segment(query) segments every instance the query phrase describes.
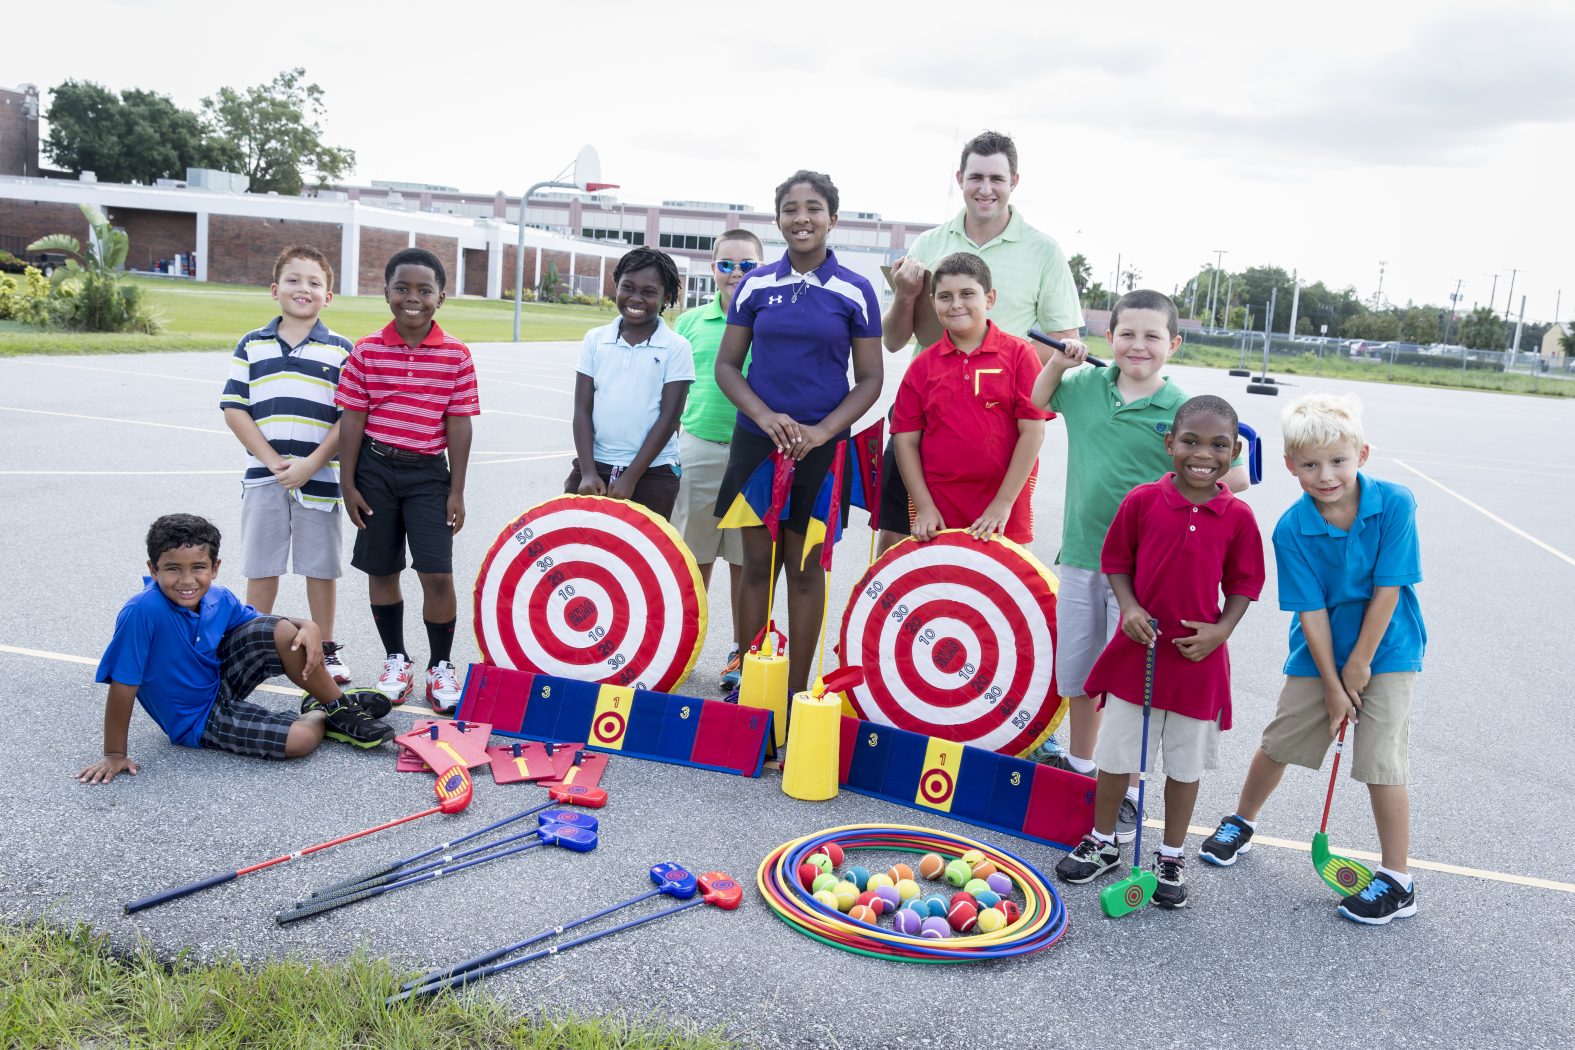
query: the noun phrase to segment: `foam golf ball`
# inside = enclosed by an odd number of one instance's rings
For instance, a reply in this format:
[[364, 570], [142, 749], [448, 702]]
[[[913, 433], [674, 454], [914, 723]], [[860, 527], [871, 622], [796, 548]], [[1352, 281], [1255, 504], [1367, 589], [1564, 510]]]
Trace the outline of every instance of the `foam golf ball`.
[[860, 866], [854, 866], [847, 871], [846, 877], [856, 885], [862, 893], [868, 888], [868, 882], [870, 877], [870, 873], [867, 869]]
[[808, 857], [805, 862], [813, 865], [820, 869], [823, 873], [830, 873], [834, 867], [829, 856], [823, 852], [816, 852]]
[[836, 884], [831, 891], [836, 899], [839, 910], [846, 912], [854, 906], [858, 896], [858, 891], [852, 882], [844, 880]]
[[823, 853], [829, 857], [834, 867], [840, 867], [843, 863], [845, 859], [845, 854], [842, 847], [833, 842], [827, 842], [818, 848], [819, 852]]
[[940, 854], [931, 852], [923, 855], [918, 864], [918, 874], [925, 879], [934, 880], [941, 878], [944, 872], [946, 861]]
[[886, 905], [885, 911], [889, 912], [894, 911], [901, 905], [902, 901], [900, 896], [894, 886], [881, 886], [872, 890]]
[[975, 905], [969, 901], [956, 901], [951, 907], [948, 913], [947, 920], [953, 930], [959, 933], [965, 933], [973, 928], [977, 920], [978, 911]]
[[963, 890], [973, 896], [977, 896], [981, 892], [987, 892], [991, 889], [989, 885], [985, 880], [976, 878], [968, 881], [963, 885]]
[[813, 883], [822, 873], [818, 867], [804, 862], [798, 866], [797, 872], [799, 880], [806, 890], [813, 890]]
[[835, 886], [842, 880], [836, 875], [829, 873], [820, 873], [815, 878], [810, 888], [812, 893], [834, 890]]
[[878, 916], [885, 913], [888, 909], [886, 902], [874, 891], [866, 891], [858, 896], [855, 903], [856, 907], [861, 906], [868, 907]]
[[908, 936], [920, 936], [923, 919], [915, 910], [903, 909], [897, 913], [894, 919], [894, 927], [898, 933]]
[[980, 850], [975, 848], [966, 851], [958, 858], [972, 866], [986, 859], [985, 854]]
[[877, 923], [877, 914], [870, 906], [855, 904], [848, 912], [849, 918], [855, 921], [873, 925]]
[[997, 873], [998, 869], [994, 862], [989, 860], [985, 860], [972, 866], [973, 878], [982, 880], [987, 879], [989, 875]]
[[914, 897], [902, 902], [900, 906], [902, 910], [911, 910], [917, 912], [921, 918], [926, 917], [928, 913], [925, 899], [918, 897]]
[[976, 920], [978, 930], [983, 933], [993, 933], [1005, 927], [1006, 921], [1005, 917], [1000, 911], [993, 907], [987, 907], [978, 913]]
[[895, 884], [904, 880], [913, 880], [915, 876], [912, 868], [908, 865], [904, 863], [899, 863], [892, 866], [887, 873]]
[[977, 903], [982, 909], [994, 908], [1003, 898], [992, 890], [987, 889], [974, 895]]
[[901, 899], [905, 901], [919, 896], [921, 892], [919, 885], [915, 881], [910, 878], [904, 878], [897, 881], [895, 887]]
[[947, 900], [939, 895], [930, 895], [922, 901], [927, 915], [933, 917], [944, 917], [949, 909], [949, 904]]
[[1014, 922], [1021, 917], [1021, 908], [1016, 902], [1009, 900], [1003, 900], [996, 906], [996, 910], [1000, 911], [1006, 919], [1008, 923]]
[[946, 919], [932, 916], [923, 920], [920, 929], [920, 935], [927, 939], [945, 939], [951, 935], [951, 928]]
[[1012, 880], [1007, 875], [999, 872], [985, 878], [990, 888], [1004, 897], [1010, 896], [1013, 886]]
[[886, 873], [872, 873], [869, 877], [866, 887], [868, 889], [877, 889], [883, 887], [894, 887], [896, 880]]
[[973, 904], [977, 907], [977, 902], [973, 895], [965, 891], [959, 891], [951, 896], [948, 902], [948, 906], [954, 906], [961, 902], [965, 902]]
[[817, 892], [813, 894], [813, 899], [828, 908], [834, 911], [839, 911], [838, 903], [835, 895], [828, 890]]
[[945, 872], [946, 881], [957, 887], [961, 887], [972, 878], [971, 866], [959, 858], [946, 865]]

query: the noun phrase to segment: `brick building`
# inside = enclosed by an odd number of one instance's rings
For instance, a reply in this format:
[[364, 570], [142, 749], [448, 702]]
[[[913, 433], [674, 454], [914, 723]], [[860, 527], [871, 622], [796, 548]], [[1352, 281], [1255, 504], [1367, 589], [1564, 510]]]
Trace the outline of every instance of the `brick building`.
[[0, 88], [0, 174], [29, 177], [39, 175], [39, 127], [40, 101], [37, 86], [22, 83], [17, 89]]

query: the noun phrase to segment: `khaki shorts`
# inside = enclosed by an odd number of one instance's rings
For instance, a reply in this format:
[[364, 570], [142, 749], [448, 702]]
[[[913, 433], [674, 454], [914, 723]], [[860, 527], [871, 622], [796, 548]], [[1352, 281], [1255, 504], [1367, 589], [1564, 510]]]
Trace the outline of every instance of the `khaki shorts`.
[[[1399, 785], [1408, 783], [1409, 716], [1416, 672], [1374, 673], [1362, 694], [1363, 706], [1357, 714], [1358, 721], [1348, 729], [1347, 739], [1351, 746], [1350, 776], [1361, 783]], [[1332, 743], [1322, 681], [1316, 677], [1288, 676], [1282, 689], [1275, 715], [1265, 729], [1261, 741], [1262, 750], [1275, 760], [1317, 770]]]
[[248, 579], [264, 579], [283, 576], [290, 570], [299, 575], [319, 579], [338, 579], [342, 574], [342, 508], [336, 503], [330, 512], [305, 507], [278, 483], [242, 487], [242, 575]]
[[[1158, 754], [1162, 751], [1164, 772], [1167, 778], [1186, 783], [1199, 782], [1204, 771], [1218, 768], [1220, 730], [1218, 721], [1206, 721], [1167, 711], [1152, 708], [1149, 723], [1147, 768], [1154, 771]], [[1095, 764], [1101, 772], [1128, 774], [1138, 772], [1142, 735], [1142, 705], [1109, 695], [1105, 704], [1094, 755]]]
[[743, 565], [742, 540], [738, 529], [720, 529], [715, 511], [720, 486], [728, 461], [729, 443], [708, 441], [680, 431], [679, 438], [679, 454], [682, 471], [672, 522], [700, 566], [709, 565], [720, 557], [732, 565]]
[[1065, 697], [1076, 697], [1086, 695], [1086, 680], [1094, 664], [1118, 629], [1120, 620], [1119, 606], [1104, 574], [1068, 565], [1056, 565], [1055, 570], [1058, 580], [1056, 603], [1057, 638], [1055, 665], [1058, 691]]

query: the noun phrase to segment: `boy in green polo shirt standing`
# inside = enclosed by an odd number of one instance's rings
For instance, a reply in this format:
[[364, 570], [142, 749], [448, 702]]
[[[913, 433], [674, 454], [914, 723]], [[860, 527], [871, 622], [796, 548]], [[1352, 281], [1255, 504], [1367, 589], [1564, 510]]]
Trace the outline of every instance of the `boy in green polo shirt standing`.
[[[1054, 352], [1039, 374], [1032, 393], [1034, 405], [1055, 410], [1067, 428], [1068, 449], [1061, 549], [1058, 558], [1056, 677], [1061, 694], [1070, 698], [1070, 748], [1066, 754], [1045, 747], [1031, 757], [1093, 777], [1093, 755], [1100, 719], [1098, 701], [1086, 695], [1085, 684], [1091, 668], [1120, 625], [1119, 606], [1099, 566], [1102, 544], [1122, 500], [1133, 487], [1160, 479], [1174, 465], [1165, 450], [1165, 435], [1186, 395], [1160, 372], [1180, 344], [1179, 318], [1172, 300], [1157, 291], [1135, 290], [1119, 299], [1112, 312], [1108, 337], [1114, 362], [1107, 368], [1083, 367], [1088, 351], [1080, 341], [1067, 340], [1067, 350]], [[1114, 837], [1123, 843], [1135, 835], [1137, 789], [1133, 786], [1122, 804]], [[1238, 458], [1224, 480], [1233, 492], [1248, 488], [1248, 474]]]
[[709, 303], [686, 312], [675, 322], [675, 331], [691, 343], [696, 374], [680, 421], [679, 446], [681, 473], [673, 523], [698, 562], [703, 581], [709, 589], [713, 564], [719, 556], [729, 567], [729, 593], [735, 642], [720, 680], [723, 692], [737, 688], [741, 680], [743, 639], [739, 636], [738, 591], [742, 562], [742, 542], [738, 529], [719, 529], [714, 507], [726, 466], [737, 410], [716, 385], [714, 367], [734, 291], [745, 275], [763, 262], [763, 246], [757, 235], [739, 228], [722, 233], [714, 246], [712, 267], [718, 295]]

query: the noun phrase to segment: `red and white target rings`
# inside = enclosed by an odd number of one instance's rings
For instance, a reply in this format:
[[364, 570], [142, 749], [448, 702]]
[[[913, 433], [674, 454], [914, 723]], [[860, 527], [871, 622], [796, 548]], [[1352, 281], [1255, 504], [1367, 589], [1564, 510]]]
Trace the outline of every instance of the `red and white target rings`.
[[840, 647], [842, 664], [863, 666], [864, 682], [846, 693], [862, 718], [1007, 754], [1024, 754], [1051, 732], [1062, 709], [1054, 678], [1056, 580], [1025, 548], [1000, 538], [981, 543], [960, 530], [948, 530], [928, 543], [903, 542], [883, 555], [858, 583], [844, 614]]
[[474, 590], [474, 622], [483, 659], [495, 665], [531, 672], [668, 692], [689, 674], [705, 639], [706, 608], [696, 563], [676, 531], [663, 519], [637, 504], [603, 497], [563, 495], [537, 504], [506, 526], [484, 559]]

